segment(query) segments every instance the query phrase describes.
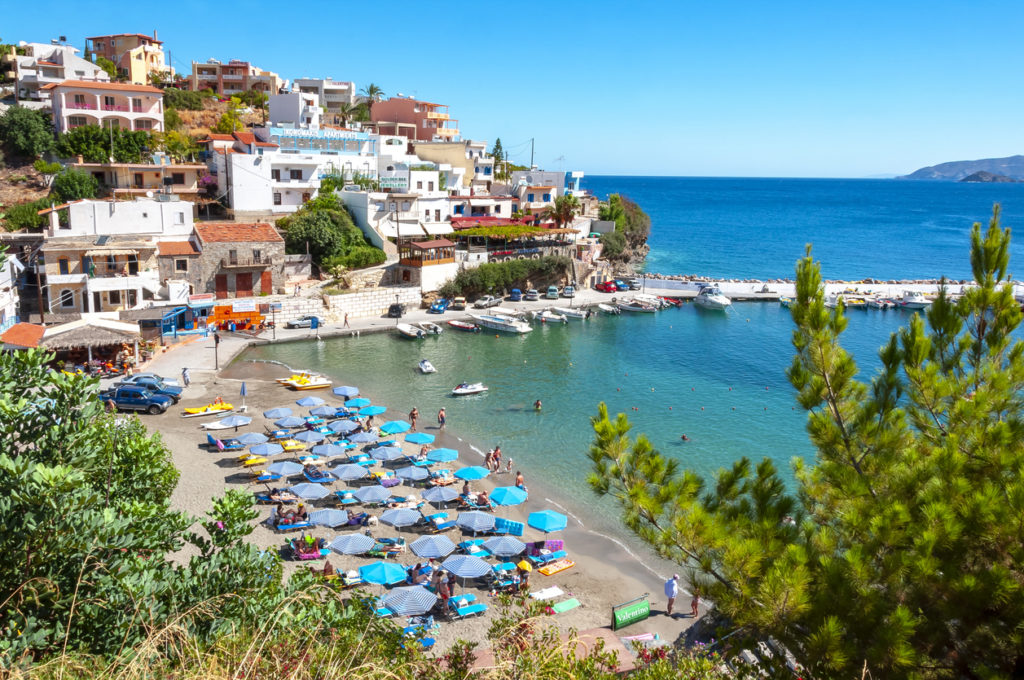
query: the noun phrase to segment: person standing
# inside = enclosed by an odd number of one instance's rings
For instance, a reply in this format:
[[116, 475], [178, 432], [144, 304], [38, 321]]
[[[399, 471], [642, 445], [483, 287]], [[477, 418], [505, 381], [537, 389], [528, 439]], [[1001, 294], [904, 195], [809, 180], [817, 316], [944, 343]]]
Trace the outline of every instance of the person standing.
[[437, 416], [437, 420], [440, 430], [444, 430], [446, 423], [446, 414], [445, 409], [443, 406], [439, 411]]
[[674, 574], [670, 579], [665, 582], [664, 591], [667, 598], [667, 607], [666, 614], [671, 617], [675, 600], [678, 595], [679, 587], [678, 582], [680, 578], [678, 574]]
[[349, 316], [347, 312], [344, 315], [344, 319], [343, 328], [350, 328], [349, 320]]
[[182, 383], [184, 387], [190, 387], [190, 371], [188, 367], [184, 367], [182, 370]]
[[699, 614], [699, 600], [700, 602], [699, 590], [695, 588], [693, 594], [691, 602], [691, 613], [693, 618], [697, 618]]
[[419, 414], [417, 408], [413, 407], [409, 414], [409, 418], [411, 427], [411, 430], [416, 431], [416, 425]]
[[496, 474], [500, 470], [501, 462], [501, 451], [500, 446], [496, 446], [494, 450], [492, 459], [493, 463], [493, 470]]

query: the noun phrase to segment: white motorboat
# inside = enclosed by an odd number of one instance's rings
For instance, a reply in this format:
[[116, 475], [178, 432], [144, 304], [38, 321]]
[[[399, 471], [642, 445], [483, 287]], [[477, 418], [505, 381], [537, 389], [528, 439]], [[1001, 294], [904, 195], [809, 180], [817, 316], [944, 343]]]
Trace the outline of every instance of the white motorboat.
[[664, 309], [670, 306], [670, 303], [660, 297], [643, 293], [634, 293], [633, 298], [642, 303], [656, 308], [657, 309]]
[[423, 359], [418, 363], [418, 367], [421, 372], [425, 374], [436, 373], [436, 369], [429, 360]]
[[413, 339], [419, 339], [425, 337], [426, 333], [423, 329], [409, 324], [400, 323], [395, 326], [399, 333], [405, 337]]
[[833, 309], [837, 307], [841, 298], [835, 294], [830, 294], [825, 297], [823, 303], [826, 308]]
[[637, 300], [629, 299], [617, 303], [617, 307], [622, 311], [637, 313], [654, 313], [658, 311], [656, 307], [650, 305]]
[[488, 387], [480, 383], [461, 383], [452, 390], [452, 394], [456, 396], [472, 395], [482, 393], [488, 391]]
[[573, 318], [582, 320], [589, 317], [589, 313], [587, 310], [580, 308], [573, 308], [553, 307], [551, 311], [562, 315], [568, 318]]
[[919, 310], [928, 308], [933, 302], [927, 299], [922, 292], [908, 290], [904, 292], [900, 305], [906, 309]]
[[725, 310], [731, 305], [731, 301], [728, 297], [724, 295], [719, 287], [712, 285], [705, 285], [700, 290], [694, 301], [698, 305], [707, 309], [716, 310]]
[[867, 299], [867, 306], [873, 309], [881, 309], [879, 310], [889, 309], [895, 307], [895, 303], [891, 299], [880, 297], [875, 297]]
[[489, 329], [512, 333], [524, 334], [533, 330], [529, 324], [523, 321], [506, 316], [498, 315], [470, 315], [473, 320], [479, 325]]
[[606, 314], [613, 315], [618, 315], [622, 312], [615, 306], [602, 303], [597, 303], [597, 309]]
[[536, 318], [543, 323], [555, 323], [553, 322], [567, 323], [567, 317], [561, 314], [559, 314], [551, 310], [545, 310], [536, 315]]
[[495, 307], [488, 311], [488, 315], [503, 316], [520, 320], [526, 320], [527, 316], [526, 312], [521, 311], [509, 308]]
[[432, 322], [424, 321], [414, 325], [420, 328], [424, 331], [429, 334], [438, 335], [442, 333], [443, 331], [442, 327]]

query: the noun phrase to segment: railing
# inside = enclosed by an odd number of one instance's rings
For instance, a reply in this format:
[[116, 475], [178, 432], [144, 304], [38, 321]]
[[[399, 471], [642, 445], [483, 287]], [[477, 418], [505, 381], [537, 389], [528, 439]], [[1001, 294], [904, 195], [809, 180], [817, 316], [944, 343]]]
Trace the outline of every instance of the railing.
[[272, 259], [268, 256], [261, 256], [258, 258], [231, 258], [221, 259], [221, 268], [227, 268], [259, 267], [272, 265]]
[[131, 110], [129, 106], [123, 105], [112, 105], [104, 104], [101, 108], [105, 111], [123, 111], [127, 112]]
[[97, 109], [97, 105], [93, 103], [83, 102], [69, 102], [66, 106], [70, 109], [95, 110]]
[[440, 120], [449, 120], [450, 118], [449, 114], [432, 111], [428, 111], [426, 114], [427, 119]]

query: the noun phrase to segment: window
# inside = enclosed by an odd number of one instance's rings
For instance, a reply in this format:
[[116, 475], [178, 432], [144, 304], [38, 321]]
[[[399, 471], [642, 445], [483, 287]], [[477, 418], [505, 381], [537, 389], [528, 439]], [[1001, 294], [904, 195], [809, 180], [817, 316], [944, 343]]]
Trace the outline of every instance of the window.
[[434, 191], [434, 183], [435, 182], [432, 181], [428, 182], [428, 191]]
[[402, 212], [406, 212], [410, 210], [411, 205], [409, 201], [403, 201], [402, 204]]
[[273, 197], [273, 204], [276, 205], [281, 205], [282, 203], [282, 198], [281, 193], [274, 192]]
[[501, 206], [500, 204], [496, 204], [494, 207], [494, 211], [496, 214], [500, 214], [501, 210]]
[[74, 104], [79, 105], [84, 105], [86, 102], [84, 94], [74, 94]]
[[230, 264], [234, 265], [238, 263], [237, 250], [231, 249], [228, 253], [228, 259]]
[[108, 255], [106, 261], [106, 267], [108, 271], [116, 270], [116, 257], [112, 255]]
[[63, 289], [60, 294], [60, 304], [62, 308], [71, 308], [75, 306], [74, 295], [73, 291], [68, 289]]
[[464, 215], [465, 210], [465, 206], [463, 205], [456, 205], [455, 208], [455, 214], [462, 215]]
[[390, 202], [389, 203], [389, 211], [394, 212], [397, 210], [397, 203], [393, 201], [392, 201]]
[[441, 213], [440, 209], [436, 209], [434, 212], [434, 217], [435, 221], [440, 221], [441, 219]]
[[142, 110], [142, 102], [141, 98], [132, 98], [132, 104], [133, 110], [137, 112]]
[[280, 170], [278, 169], [272, 169], [271, 172], [271, 176], [273, 181], [280, 181], [281, 177]]
[[121, 305], [121, 291], [115, 291], [108, 291], [108, 300], [109, 304], [114, 305]]
[[176, 259], [174, 264], [174, 268], [175, 272], [188, 272], [188, 259]]
[[417, 185], [416, 188], [420, 190], [424, 189], [423, 188], [423, 182], [421, 181], [417, 181]]
[[185, 212], [177, 212], [175, 215], [175, 224], [185, 224]]
[[73, 128], [82, 126], [87, 125], [87, 119], [83, 116], [68, 116], [68, 122], [69, 128]]
[[153, 130], [153, 121], [149, 120], [140, 119], [135, 122], [135, 130]]
[[290, 175], [290, 179], [295, 180], [302, 180], [302, 169], [292, 169], [289, 171]]
[[60, 275], [69, 275], [69, 260], [66, 258], [60, 258], [58, 261]]
[[115, 107], [115, 98], [112, 96], [104, 96], [104, 107]]
[[426, 210], [424, 214], [424, 221], [430, 221], [430, 211], [428, 210]]
[[144, 178], [143, 173], [134, 173], [134, 188], [143, 188], [144, 184]]
[[551, 200], [551, 194], [546, 192], [543, 196], [544, 203], [545, 202], [550, 202]]
[[176, 172], [177, 173], [172, 173], [172, 180], [174, 184], [185, 184], [185, 174]]
[[533, 193], [529, 193], [527, 196], [527, 201], [530, 202], [534, 202], [535, 198]]
[[81, 258], [81, 266], [82, 272], [88, 274], [92, 274], [91, 269], [91, 258], [84, 254]]
[[253, 263], [257, 263], [261, 262], [261, 250], [257, 249], [253, 249], [252, 252]]

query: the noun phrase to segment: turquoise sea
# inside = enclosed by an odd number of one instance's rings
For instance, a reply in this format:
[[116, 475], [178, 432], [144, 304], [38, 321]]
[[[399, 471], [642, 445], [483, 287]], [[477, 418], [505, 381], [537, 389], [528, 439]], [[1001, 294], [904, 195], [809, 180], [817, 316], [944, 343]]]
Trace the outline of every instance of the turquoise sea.
[[[713, 313], [688, 305], [651, 315], [604, 317], [538, 329], [524, 337], [450, 332], [418, 342], [378, 335], [257, 347], [246, 352], [240, 359], [271, 359], [296, 367], [324, 370], [343, 384], [355, 384], [402, 419], [414, 405], [430, 425], [441, 405], [447, 409], [449, 429], [481, 451], [499, 444], [534, 488], [557, 492], [591, 523], [613, 527], [614, 515], [607, 504], [597, 502], [584, 481], [589, 470], [585, 452], [593, 437], [589, 421], [600, 401], [628, 415], [636, 433], [645, 433], [659, 449], [707, 476], [740, 456], [772, 458], [789, 478], [792, 457], [814, 455], [804, 429], [806, 415], [797, 406], [784, 373], [792, 357], [789, 313], [772, 303], [736, 303], [728, 313]], [[601, 195], [617, 190], [637, 200], [653, 218], [649, 270], [667, 273], [697, 273], [728, 277], [789, 277], [806, 241], [813, 241], [829, 278], [967, 276], [968, 233], [973, 220], [986, 220], [994, 201], [1004, 204], [1004, 224], [1024, 224], [1024, 185], [923, 184], [892, 181], [703, 179], [591, 177], [588, 188]], [[853, 310], [844, 344], [856, 356], [865, 377], [877, 368], [876, 350], [909, 318], [904, 311]], [[456, 399], [448, 392], [459, 381], [484, 381], [491, 389], [486, 395]], [[439, 369], [434, 375], [419, 375], [415, 365], [425, 357]], [[1021, 244], [1014, 248], [1015, 261], [1024, 264]], [[537, 398], [544, 402], [540, 414], [531, 407]]]

